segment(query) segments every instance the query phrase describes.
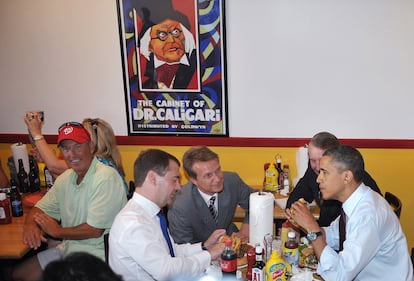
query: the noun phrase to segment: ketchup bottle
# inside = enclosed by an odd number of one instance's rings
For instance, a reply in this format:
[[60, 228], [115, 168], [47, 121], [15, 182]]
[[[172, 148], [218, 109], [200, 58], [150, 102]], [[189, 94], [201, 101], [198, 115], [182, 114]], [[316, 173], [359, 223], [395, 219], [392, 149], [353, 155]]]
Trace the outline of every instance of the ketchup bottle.
[[256, 255], [255, 248], [253, 247], [249, 249], [247, 253], [247, 263], [248, 261], [246, 276], [247, 280], [252, 280], [252, 269], [254, 262], [255, 264], [256, 259]]

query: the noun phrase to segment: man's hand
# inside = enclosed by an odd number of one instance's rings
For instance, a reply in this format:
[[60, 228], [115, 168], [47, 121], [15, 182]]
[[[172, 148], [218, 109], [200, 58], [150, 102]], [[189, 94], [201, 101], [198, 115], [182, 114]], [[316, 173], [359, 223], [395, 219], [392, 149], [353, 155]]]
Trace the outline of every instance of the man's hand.
[[226, 233], [225, 229], [218, 229], [214, 231], [210, 236], [204, 243], [204, 246], [209, 249], [212, 245], [217, 244], [220, 240], [220, 238], [226, 234]]
[[39, 248], [41, 244], [41, 242], [47, 242], [47, 240], [42, 233], [41, 229], [34, 223], [26, 223], [24, 226], [23, 239], [23, 243], [27, 244], [29, 247], [35, 249], [35, 250]]
[[208, 249], [208, 251], [211, 256], [211, 260], [217, 260], [221, 257], [221, 253], [223, 252], [225, 246], [224, 243], [218, 243], [213, 245]]
[[309, 209], [307, 205], [302, 202], [298, 201], [297, 201], [292, 204], [290, 209], [286, 209], [285, 212], [286, 214], [288, 219], [295, 225], [295, 224], [302, 228], [305, 232], [314, 231], [312, 230], [318, 229], [320, 228], [318, 224], [313, 215]]
[[60, 231], [61, 227], [56, 220], [47, 215], [43, 213], [36, 213], [33, 218], [34, 220], [44, 232], [48, 234], [53, 237], [60, 238], [59, 233], [59, 229]]

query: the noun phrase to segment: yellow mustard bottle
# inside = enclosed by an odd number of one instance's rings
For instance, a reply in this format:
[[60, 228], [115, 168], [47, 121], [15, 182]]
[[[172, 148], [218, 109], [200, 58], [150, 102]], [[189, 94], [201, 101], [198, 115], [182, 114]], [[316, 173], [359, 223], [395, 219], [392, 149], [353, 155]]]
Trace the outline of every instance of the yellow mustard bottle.
[[281, 258], [276, 250], [273, 250], [271, 255], [269, 259], [266, 264], [265, 268], [267, 279], [265, 280], [270, 281], [286, 281], [286, 272], [287, 268], [284, 260]]
[[275, 163], [270, 163], [268, 168], [266, 169], [265, 174], [265, 190], [268, 191], [273, 192], [277, 191], [278, 179], [277, 178], [278, 173], [274, 164]]

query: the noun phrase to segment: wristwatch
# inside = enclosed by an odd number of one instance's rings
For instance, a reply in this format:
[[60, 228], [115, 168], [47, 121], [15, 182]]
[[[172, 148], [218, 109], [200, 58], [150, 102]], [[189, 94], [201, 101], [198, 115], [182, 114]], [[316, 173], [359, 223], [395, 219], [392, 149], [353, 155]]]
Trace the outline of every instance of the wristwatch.
[[312, 242], [313, 241], [314, 241], [320, 236], [322, 236], [322, 232], [320, 231], [316, 232], [309, 232], [307, 235], [307, 239]]

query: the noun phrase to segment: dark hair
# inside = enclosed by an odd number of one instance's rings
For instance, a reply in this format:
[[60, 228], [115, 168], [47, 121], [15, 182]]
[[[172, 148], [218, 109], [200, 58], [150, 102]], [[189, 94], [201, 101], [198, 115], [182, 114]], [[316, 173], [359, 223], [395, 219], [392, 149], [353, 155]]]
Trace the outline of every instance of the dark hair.
[[43, 272], [43, 281], [123, 281], [122, 277], [113, 272], [109, 265], [99, 258], [91, 254], [84, 252], [76, 252], [68, 255], [62, 259], [54, 261], [48, 264]]
[[329, 149], [324, 152], [323, 156], [327, 156], [331, 157], [331, 161], [334, 167], [335, 167], [341, 172], [346, 170], [350, 170], [353, 174], [356, 182], [362, 182], [364, 173], [364, 162], [363, 158], [361, 154], [358, 150], [351, 146], [345, 145], [340, 145]]
[[169, 166], [169, 161], [171, 160], [175, 162], [180, 166], [179, 160], [174, 156], [164, 151], [157, 149], [149, 149], [141, 152], [135, 161], [134, 166], [134, 176], [135, 186], [140, 187], [144, 182], [148, 172], [151, 170], [156, 172], [159, 176], [164, 176], [168, 170]]
[[183, 165], [184, 169], [190, 178], [195, 178], [196, 180], [197, 176], [193, 169], [193, 165], [194, 163], [199, 161], [203, 162], [213, 160], [219, 160], [219, 155], [214, 152], [207, 147], [205, 146], [195, 146], [186, 151], [184, 155], [183, 156]]
[[325, 150], [331, 148], [340, 144], [339, 141], [336, 136], [328, 132], [320, 132], [315, 135], [314, 135], [310, 141], [310, 145], [311, 144], [318, 148]]

